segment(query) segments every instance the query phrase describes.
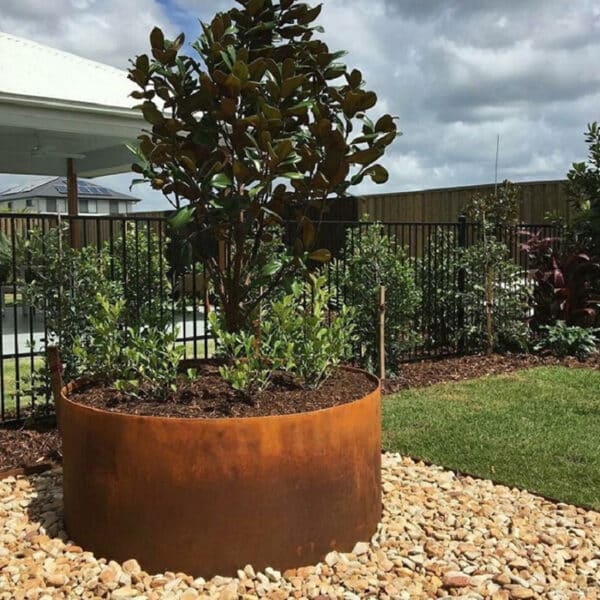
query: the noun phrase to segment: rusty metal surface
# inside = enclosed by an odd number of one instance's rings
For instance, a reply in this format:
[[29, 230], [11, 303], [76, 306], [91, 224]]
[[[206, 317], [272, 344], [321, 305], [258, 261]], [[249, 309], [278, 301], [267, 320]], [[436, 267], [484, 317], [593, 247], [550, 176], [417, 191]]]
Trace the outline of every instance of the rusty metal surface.
[[379, 386], [365, 398], [340, 406], [313, 412], [267, 417], [215, 419], [189, 419], [125, 415], [86, 407], [67, 400], [73, 384], [63, 389], [60, 414], [63, 439], [65, 526], [73, 540], [98, 556], [121, 561], [135, 557], [147, 572], [181, 571], [195, 576], [232, 575], [248, 563], [259, 569], [269, 566], [280, 569], [313, 564], [331, 550], [350, 551], [356, 541], [371, 539], [381, 515], [381, 431]]

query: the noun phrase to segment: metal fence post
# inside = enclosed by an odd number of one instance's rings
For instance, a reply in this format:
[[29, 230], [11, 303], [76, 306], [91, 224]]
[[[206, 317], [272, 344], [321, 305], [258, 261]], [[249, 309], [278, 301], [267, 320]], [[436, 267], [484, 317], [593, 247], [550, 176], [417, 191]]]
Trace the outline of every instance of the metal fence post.
[[[459, 267], [457, 275], [458, 300], [457, 313], [457, 328], [459, 335], [458, 350], [462, 355], [465, 351], [465, 339], [463, 333], [465, 325], [465, 321], [464, 300], [463, 295], [466, 289], [466, 275], [464, 267]], [[460, 215], [458, 218], [458, 248], [462, 249], [467, 247], [467, 223], [466, 216]]]

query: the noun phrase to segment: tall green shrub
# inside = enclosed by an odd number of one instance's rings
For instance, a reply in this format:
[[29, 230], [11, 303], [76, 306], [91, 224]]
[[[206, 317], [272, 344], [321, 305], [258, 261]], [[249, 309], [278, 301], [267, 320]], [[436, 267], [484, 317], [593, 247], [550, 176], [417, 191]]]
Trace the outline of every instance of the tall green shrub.
[[457, 252], [457, 267], [464, 269], [465, 289], [462, 293], [457, 291], [458, 299], [462, 302], [465, 324], [463, 330], [457, 329], [456, 338], [468, 350], [502, 351], [509, 350], [526, 350], [528, 345], [529, 331], [526, 318], [531, 296], [531, 287], [524, 278], [521, 268], [511, 259], [508, 247], [494, 239], [488, 239], [486, 246], [481, 242]]
[[396, 371], [403, 353], [413, 346], [418, 337], [415, 331], [415, 319], [421, 296], [415, 283], [414, 264], [392, 235], [387, 235], [380, 223], [361, 227], [361, 238], [353, 239], [352, 235], [347, 235], [344, 248], [343, 260], [333, 266], [334, 278], [339, 284], [341, 293], [345, 301], [354, 311], [354, 320], [361, 351], [360, 361], [366, 368], [374, 369], [379, 359], [379, 291], [382, 284], [386, 289], [385, 328], [385, 341], [386, 363], [391, 374]]
[[24, 297], [34, 309], [44, 315], [47, 336], [46, 343], [59, 345], [66, 367], [64, 378], [68, 381], [74, 378], [79, 370], [79, 362], [73, 351], [76, 338], [87, 333], [90, 326], [90, 316], [97, 310], [96, 299], [99, 295], [117, 301], [123, 288], [110, 279], [108, 256], [91, 246], [77, 249], [70, 248], [68, 225], [62, 224], [45, 232], [40, 229], [33, 230], [24, 238], [19, 253]]
[[514, 224], [518, 216], [518, 188], [507, 180], [492, 193], [474, 195], [464, 208], [464, 212], [474, 222], [480, 225], [481, 231], [481, 239], [473, 253], [477, 255], [481, 272], [470, 274], [474, 278], [480, 275], [484, 296], [484, 303], [483, 307], [485, 318], [486, 352], [491, 354], [498, 340], [498, 332], [494, 330], [498, 319], [494, 312], [499, 303], [494, 295], [496, 291], [495, 281], [498, 281], [497, 265], [496, 261], [502, 257], [503, 253], [496, 241], [495, 232], [496, 228]]

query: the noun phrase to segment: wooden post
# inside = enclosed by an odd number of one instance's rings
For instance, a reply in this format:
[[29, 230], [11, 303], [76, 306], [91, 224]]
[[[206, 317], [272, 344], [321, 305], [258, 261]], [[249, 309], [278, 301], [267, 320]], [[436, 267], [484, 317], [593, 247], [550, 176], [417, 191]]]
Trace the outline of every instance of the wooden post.
[[74, 218], [78, 216], [78, 188], [77, 177], [72, 158], [67, 158], [67, 188], [68, 214], [71, 218], [70, 220], [71, 246], [74, 248], [81, 248], [81, 224], [79, 220]]
[[379, 376], [382, 381], [385, 380], [386, 369], [385, 368], [385, 296], [386, 288], [382, 284], [379, 291]]
[[63, 367], [59, 351], [56, 346], [48, 346], [47, 351], [48, 368], [49, 368], [51, 379], [51, 389], [54, 401], [57, 420], [60, 429], [60, 403], [59, 401], [62, 388], [64, 384], [62, 376]]

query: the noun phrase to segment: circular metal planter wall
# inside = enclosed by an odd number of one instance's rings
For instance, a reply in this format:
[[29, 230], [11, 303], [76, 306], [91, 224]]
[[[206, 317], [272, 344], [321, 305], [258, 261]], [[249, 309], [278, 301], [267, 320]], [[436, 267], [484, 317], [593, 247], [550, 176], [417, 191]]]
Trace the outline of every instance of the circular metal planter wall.
[[324, 410], [271, 417], [212, 419], [195, 419], [134, 416], [93, 409], [70, 401], [68, 396], [77, 382], [63, 388], [59, 403], [60, 425], [63, 441], [64, 509], [66, 530], [73, 540], [98, 556], [121, 561], [135, 557], [147, 572], [181, 571], [195, 576], [232, 575], [249, 563], [259, 570], [271, 566], [280, 570], [316, 563], [332, 550], [350, 551], [356, 541], [371, 539], [381, 515], [381, 456], [380, 387], [374, 377], [374, 391], [362, 399]]

